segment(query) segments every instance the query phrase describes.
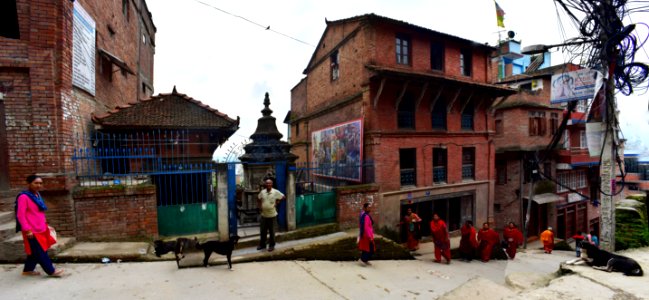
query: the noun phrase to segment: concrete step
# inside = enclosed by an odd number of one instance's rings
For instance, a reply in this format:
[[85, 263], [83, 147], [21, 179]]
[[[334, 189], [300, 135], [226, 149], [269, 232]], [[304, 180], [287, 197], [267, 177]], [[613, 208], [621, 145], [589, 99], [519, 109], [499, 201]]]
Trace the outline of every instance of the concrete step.
[[[10, 237], [1, 241], [0, 242], [0, 262], [21, 262], [25, 260], [26, 255], [24, 251], [24, 246], [22, 236], [22, 234], [18, 233]], [[72, 246], [77, 241], [73, 238], [59, 237], [56, 244], [51, 247], [48, 251], [48, 253], [53, 259], [59, 253]]]
[[1, 222], [0, 225], [0, 240], [3, 240], [8, 238], [16, 234], [15, 229], [16, 224], [14, 220], [10, 220], [12, 221]]
[[11, 221], [15, 221], [15, 215], [13, 211], [0, 211], [0, 224], [3, 223]]

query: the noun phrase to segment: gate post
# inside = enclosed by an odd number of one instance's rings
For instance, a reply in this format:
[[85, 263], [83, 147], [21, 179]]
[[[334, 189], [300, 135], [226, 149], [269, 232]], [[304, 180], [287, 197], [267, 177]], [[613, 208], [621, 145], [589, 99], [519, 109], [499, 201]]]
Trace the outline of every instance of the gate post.
[[295, 171], [296, 169], [294, 165], [290, 165], [288, 169], [288, 177], [286, 189], [287, 214], [288, 231], [296, 230], [296, 201], [295, 196], [296, 198], [295, 187]]
[[216, 171], [217, 183], [216, 181], [217, 193], [217, 208], [218, 222], [217, 226], [219, 234], [219, 240], [225, 241], [229, 239], [229, 231], [228, 186], [228, 164], [217, 164]]
[[[286, 195], [287, 193], [287, 180], [286, 176], [287, 170], [287, 162], [277, 162], [275, 165], [276, 181], [276, 185], [278, 190]], [[287, 208], [288, 203], [283, 203], [286, 202], [281, 200], [277, 208], [278, 213], [277, 217], [277, 221], [280, 229], [287, 229]]]

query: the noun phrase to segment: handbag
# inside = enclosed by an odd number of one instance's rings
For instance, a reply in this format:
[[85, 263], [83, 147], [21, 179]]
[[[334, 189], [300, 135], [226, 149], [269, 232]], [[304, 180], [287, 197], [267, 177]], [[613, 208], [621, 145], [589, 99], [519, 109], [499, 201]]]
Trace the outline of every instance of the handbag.
[[55, 229], [51, 226], [48, 225], [49, 232], [51, 237], [52, 237], [55, 242], [57, 241], [57, 233]]

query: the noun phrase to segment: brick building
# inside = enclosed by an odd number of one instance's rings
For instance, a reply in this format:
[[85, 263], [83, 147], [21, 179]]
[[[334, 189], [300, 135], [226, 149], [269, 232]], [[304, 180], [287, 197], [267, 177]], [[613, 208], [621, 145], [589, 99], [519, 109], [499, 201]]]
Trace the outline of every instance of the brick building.
[[[496, 147], [496, 198], [494, 202], [497, 228], [502, 228], [509, 222], [524, 224], [532, 180], [533, 162], [538, 162], [539, 181], [534, 184], [534, 195], [530, 211], [529, 236], [536, 236], [548, 226], [552, 226], [557, 236], [561, 238], [570, 237], [579, 231], [599, 230], [599, 210], [589, 203], [599, 198], [599, 192], [593, 182], [597, 182], [599, 172], [598, 157], [591, 157], [586, 146], [585, 129], [585, 115], [589, 100], [580, 100], [574, 112], [568, 112], [566, 104], [551, 104], [550, 100], [552, 75], [581, 69], [578, 65], [566, 64], [538, 69], [541, 65], [530, 64], [524, 73], [512, 74], [513, 67], [505, 67], [505, 75], [500, 82], [519, 91], [516, 95], [501, 100], [494, 104], [494, 112], [496, 133], [494, 140]], [[548, 147], [556, 134], [559, 141], [555, 148]], [[564, 129], [560, 125], [565, 115], [568, 119]], [[544, 63], [550, 64], [547, 56]], [[509, 51], [501, 51], [502, 56]]]
[[75, 183], [71, 160], [75, 136], [92, 131], [91, 113], [100, 114], [117, 106], [150, 97], [153, 91], [153, 58], [155, 50], [155, 27], [144, 0], [100, 1], [78, 0], [74, 1], [10, 0], [0, 3], [0, 118], [0, 197], [4, 210], [12, 209], [16, 191], [24, 187], [24, 179], [28, 174], [35, 173], [44, 176], [45, 194], [49, 208], [48, 219], [64, 235], [74, 235], [74, 214], [70, 190]]
[[372, 14], [335, 21], [327, 21], [327, 26], [304, 72], [305, 76], [292, 90], [290, 121], [292, 152], [300, 157], [300, 162], [311, 162], [313, 153], [312, 132], [353, 120], [362, 120], [362, 158], [374, 162], [373, 174], [363, 174], [373, 178], [379, 189], [372, 197], [381, 209], [376, 219], [380, 226], [395, 227], [407, 205], [412, 205], [415, 211], [427, 222], [434, 211], [447, 221], [451, 230], [457, 230], [464, 220], [471, 219], [477, 222], [493, 222], [494, 181], [495, 177], [494, 168], [493, 120], [488, 110], [496, 98], [512, 94], [513, 90], [491, 84], [493, 80], [490, 57], [495, 48], [404, 22]]

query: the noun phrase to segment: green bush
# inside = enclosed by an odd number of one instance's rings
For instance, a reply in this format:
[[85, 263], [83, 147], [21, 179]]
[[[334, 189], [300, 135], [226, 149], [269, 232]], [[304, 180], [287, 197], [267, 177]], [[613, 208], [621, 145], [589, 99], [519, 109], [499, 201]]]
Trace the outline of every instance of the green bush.
[[649, 246], [649, 231], [646, 223], [638, 211], [630, 209], [616, 209], [615, 250], [621, 250]]

